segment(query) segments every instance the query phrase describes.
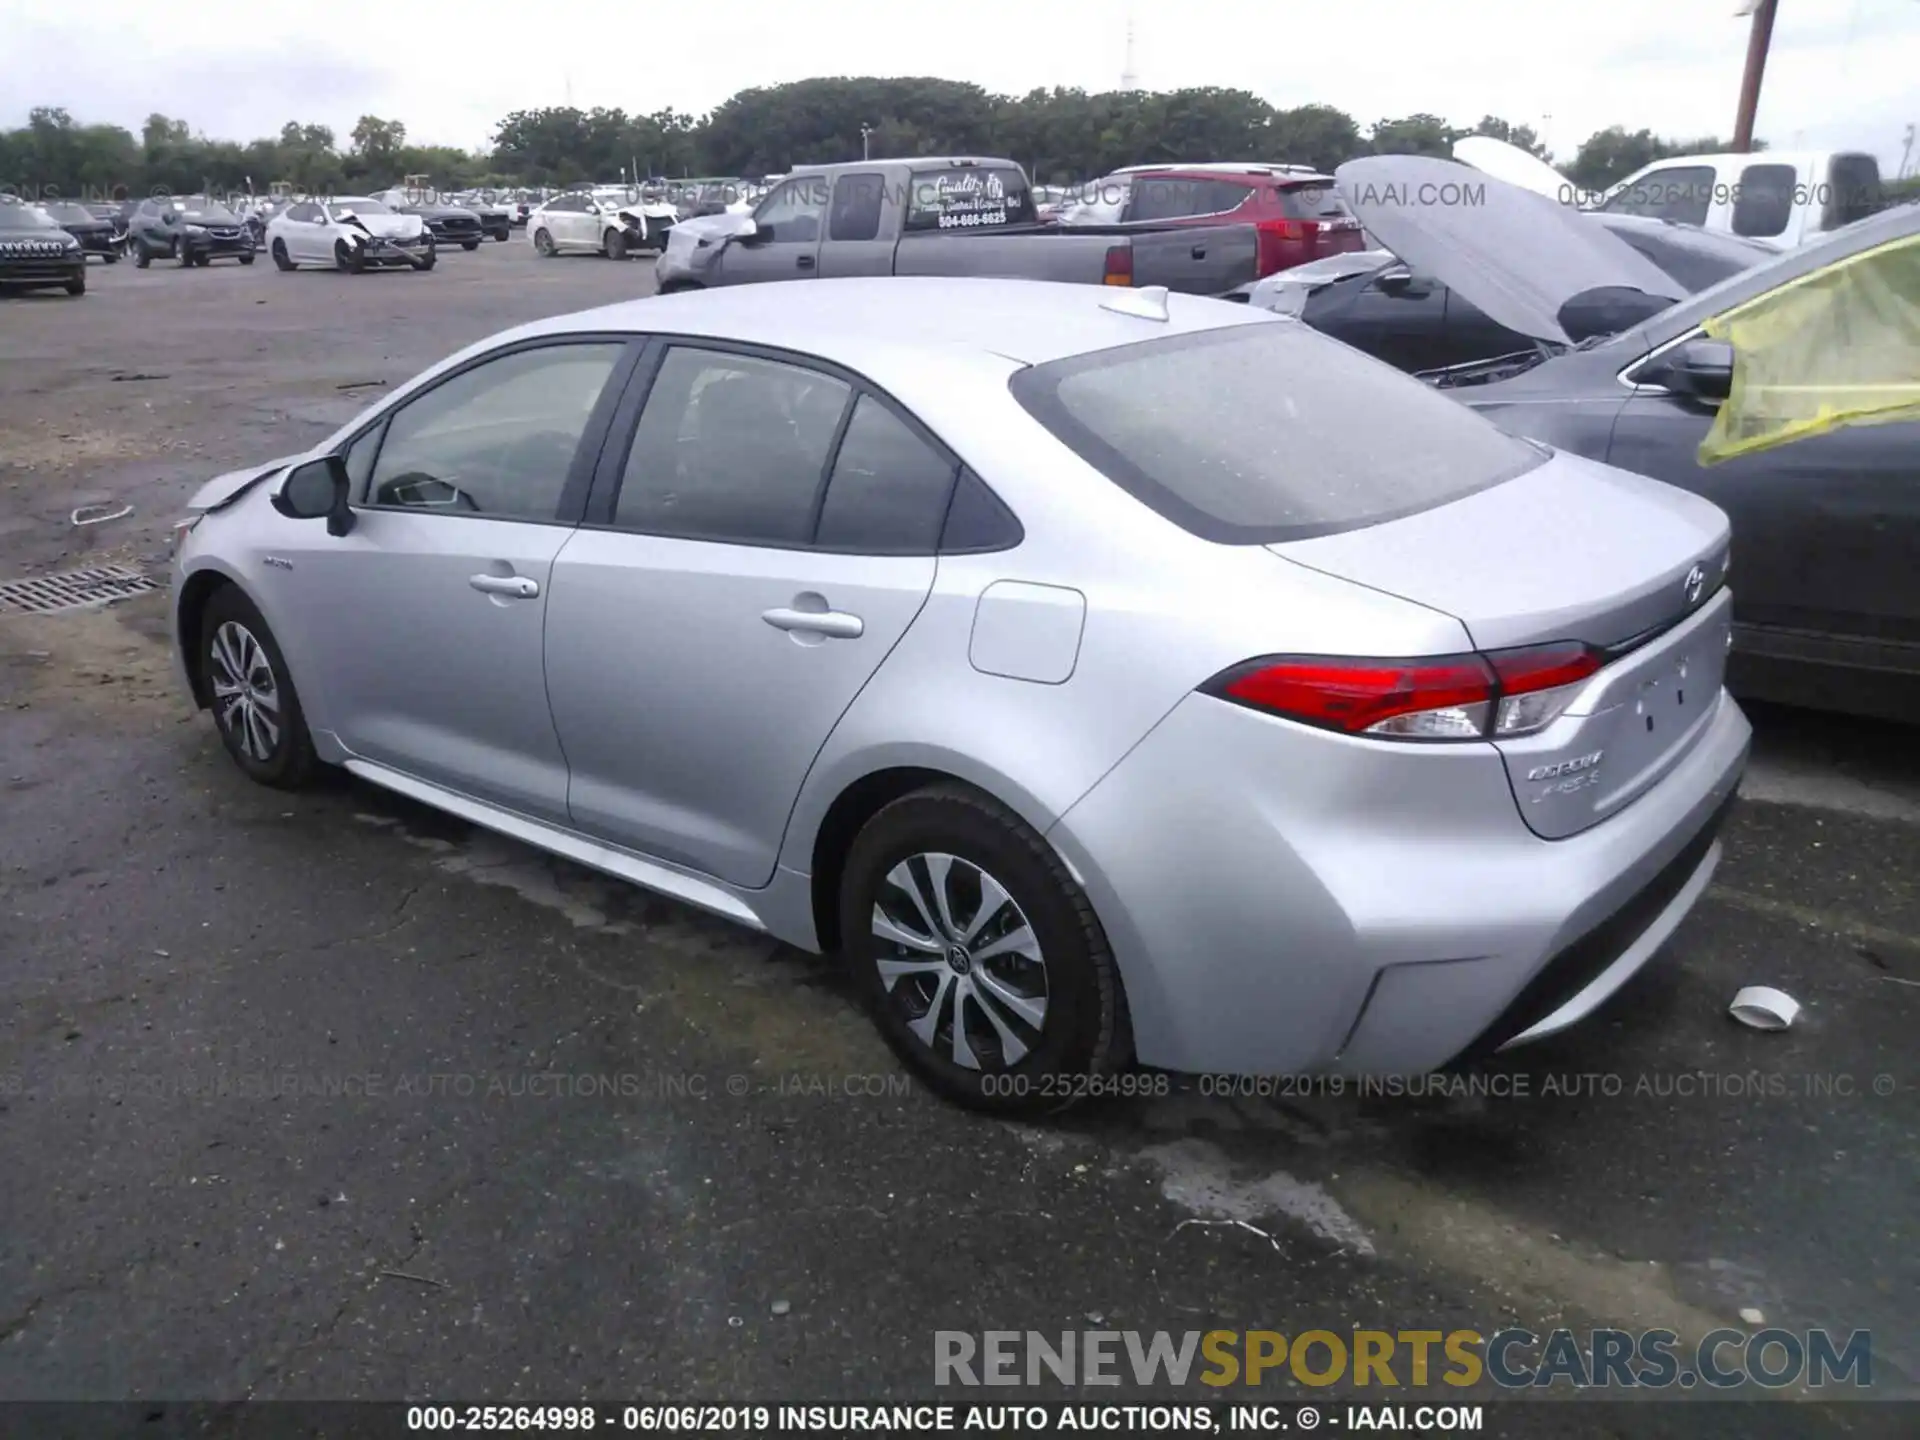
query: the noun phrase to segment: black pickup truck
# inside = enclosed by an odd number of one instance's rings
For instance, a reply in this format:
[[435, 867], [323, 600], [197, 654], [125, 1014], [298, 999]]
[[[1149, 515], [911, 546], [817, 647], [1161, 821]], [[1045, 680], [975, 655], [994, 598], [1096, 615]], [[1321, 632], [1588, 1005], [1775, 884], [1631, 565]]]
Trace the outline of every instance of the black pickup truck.
[[1017, 163], [1002, 158], [921, 158], [807, 167], [783, 178], [749, 214], [731, 213], [684, 221], [672, 231], [655, 273], [661, 291], [780, 280], [858, 276], [980, 276], [1165, 288], [1178, 292], [1221, 296], [1257, 278], [1258, 238], [1254, 225], [1062, 227], [1040, 224], [1027, 175]]

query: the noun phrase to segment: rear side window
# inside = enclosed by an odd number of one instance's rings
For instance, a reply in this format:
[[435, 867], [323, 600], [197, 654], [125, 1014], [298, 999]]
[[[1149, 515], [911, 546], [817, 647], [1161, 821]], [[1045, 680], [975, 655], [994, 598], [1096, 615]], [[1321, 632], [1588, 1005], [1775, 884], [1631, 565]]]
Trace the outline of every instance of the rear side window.
[[650, 390], [628, 456], [615, 506], [614, 525], [651, 534], [746, 544], [803, 545], [811, 539], [816, 503], [834, 438], [851, 391], [843, 381], [810, 369], [739, 354], [676, 346], [668, 350]]
[[829, 239], [836, 241], [867, 241], [875, 239], [879, 233], [885, 177], [878, 174], [853, 174], [839, 177], [834, 184], [829, 215]]
[[1132, 201], [1125, 216], [1130, 221], [1158, 221], [1216, 214], [1236, 209], [1253, 193], [1253, 185], [1229, 181], [1172, 177], [1152, 177], [1136, 181]]
[[1544, 452], [1505, 433], [1456, 400], [1375, 360], [1294, 323], [1276, 320], [1148, 341], [1026, 368], [1009, 382], [1015, 397], [1038, 422], [1123, 489], [1193, 534], [1220, 543], [1267, 543], [1356, 529], [1432, 508], [1514, 477], [1542, 463]]
[[1019, 169], [1003, 167], [955, 166], [915, 172], [907, 182], [906, 211], [903, 229], [909, 232], [977, 228], [1034, 222], [1037, 214], [1025, 176]]
[[1281, 211], [1288, 219], [1328, 221], [1353, 218], [1351, 212], [1330, 183], [1286, 186], [1278, 189], [1277, 196]]
[[825, 548], [875, 554], [930, 554], [936, 550], [949, 503], [956, 465], [936, 451], [883, 403], [864, 395], [858, 400], [836, 456], [818, 527], [816, 543]]
[[1831, 163], [1829, 193], [1823, 201], [1823, 229], [1836, 229], [1877, 212], [1885, 202], [1877, 161], [1872, 155], [1849, 154], [1836, 156]]
[[1776, 237], [1785, 231], [1790, 220], [1798, 187], [1798, 171], [1792, 164], [1749, 164], [1741, 173], [1734, 202], [1731, 225], [1735, 234], [1759, 238]]
[[1614, 213], [1638, 215], [1696, 225], [1705, 224], [1714, 194], [1716, 176], [1712, 166], [1664, 167], [1631, 182], [1604, 203], [1602, 209]]

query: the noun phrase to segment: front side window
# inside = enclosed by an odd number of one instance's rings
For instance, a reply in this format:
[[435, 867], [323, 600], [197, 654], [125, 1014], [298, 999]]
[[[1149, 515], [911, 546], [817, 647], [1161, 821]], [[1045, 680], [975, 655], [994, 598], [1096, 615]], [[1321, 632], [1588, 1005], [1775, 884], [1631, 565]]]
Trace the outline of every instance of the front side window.
[[746, 544], [803, 545], [812, 540], [815, 510], [829, 455], [852, 389], [844, 381], [805, 367], [743, 355], [675, 345], [666, 352], [651, 388], [628, 455], [615, 505], [614, 525], [648, 533]]
[[771, 239], [783, 242], [811, 242], [820, 239], [821, 223], [827, 200], [827, 186], [823, 179], [817, 176], [791, 180], [776, 189], [754, 212], [756, 229]]
[[616, 342], [548, 346], [515, 352], [483, 362], [406, 403], [391, 415], [367, 488], [367, 504], [531, 521], [555, 520], [574, 456], [593, 410], [624, 348]]
[[1686, 166], [1657, 169], [1631, 182], [1605, 202], [1601, 208], [1612, 213], [1638, 215], [1696, 225], [1704, 225], [1714, 196], [1716, 175], [1712, 166]]

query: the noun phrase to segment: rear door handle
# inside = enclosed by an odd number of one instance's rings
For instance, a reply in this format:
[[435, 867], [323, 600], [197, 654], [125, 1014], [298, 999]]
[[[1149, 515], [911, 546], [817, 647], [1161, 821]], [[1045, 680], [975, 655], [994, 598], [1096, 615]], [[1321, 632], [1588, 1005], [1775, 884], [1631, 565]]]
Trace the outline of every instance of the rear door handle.
[[469, 582], [472, 588], [483, 593], [523, 599], [536, 598], [540, 593], [540, 584], [532, 578], [519, 576], [502, 576], [482, 573], [471, 576]]
[[1191, 249], [1191, 258], [1198, 260], [1205, 260], [1207, 251], [1204, 246], [1196, 246]]
[[815, 257], [808, 255], [797, 256], [796, 263], [797, 268], [804, 270], [809, 270], [815, 268]]
[[762, 618], [767, 624], [784, 631], [814, 633], [833, 638], [858, 639], [864, 632], [864, 623], [860, 617], [840, 612], [803, 611], [786, 608], [775, 608], [764, 612]]

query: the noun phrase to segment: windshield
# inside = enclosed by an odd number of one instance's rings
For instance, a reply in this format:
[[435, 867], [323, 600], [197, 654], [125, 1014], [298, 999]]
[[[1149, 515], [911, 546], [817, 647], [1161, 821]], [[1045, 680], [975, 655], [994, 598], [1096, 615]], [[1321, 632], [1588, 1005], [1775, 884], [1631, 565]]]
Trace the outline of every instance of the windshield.
[[380, 201], [369, 198], [342, 198], [330, 203], [327, 207], [330, 218], [341, 219], [344, 211], [351, 211], [358, 215], [389, 215], [395, 213], [390, 207]]
[[226, 224], [238, 224], [238, 218], [224, 203], [205, 196], [188, 196], [175, 199], [172, 203], [174, 209], [179, 212], [189, 221], [201, 223]]
[[0, 229], [16, 231], [59, 229], [57, 223], [47, 212], [39, 207], [22, 203], [0, 202]]
[[1543, 462], [1543, 451], [1501, 431], [1468, 407], [1374, 359], [1293, 322], [1275, 320], [1132, 344], [1026, 368], [1009, 381], [1015, 398], [1039, 423], [1120, 487], [1194, 535], [1220, 543], [1267, 543], [1365, 527], [1440, 505], [1511, 478]]
[[48, 202], [41, 207], [59, 224], [74, 224], [91, 225], [99, 223], [93, 212], [80, 204], [69, 202]]

